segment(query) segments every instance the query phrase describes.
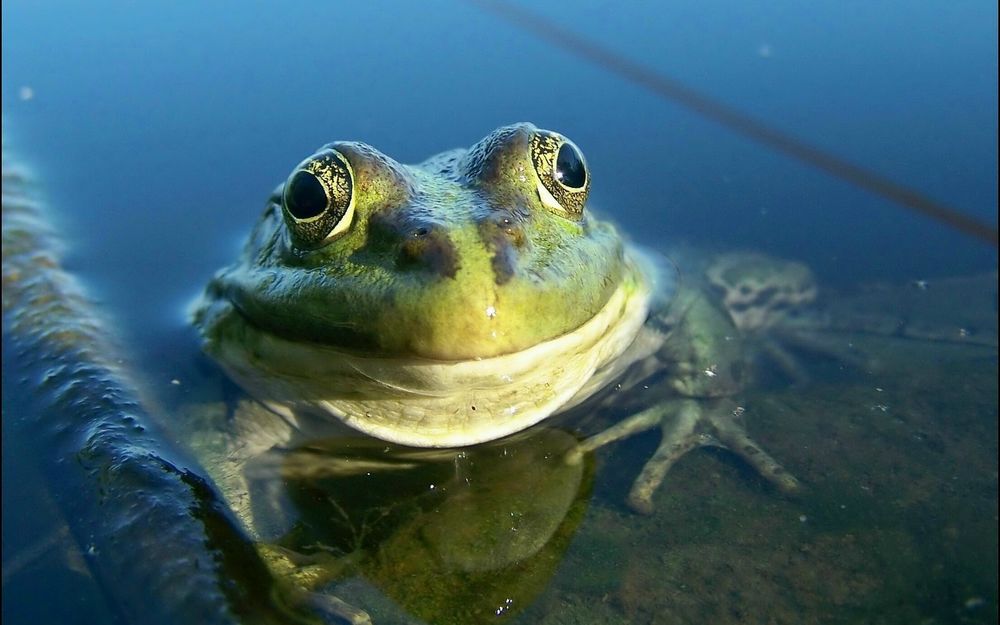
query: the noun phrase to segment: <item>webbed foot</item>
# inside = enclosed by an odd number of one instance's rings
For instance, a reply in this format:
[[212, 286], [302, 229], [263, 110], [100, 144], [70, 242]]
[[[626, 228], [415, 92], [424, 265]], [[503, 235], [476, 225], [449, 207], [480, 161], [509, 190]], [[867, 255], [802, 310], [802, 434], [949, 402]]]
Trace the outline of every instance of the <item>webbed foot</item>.
[[704, 446], [715, 446], [727, 449], [739, 456], [784, 493], [794, 493], [800, 488], [799, 482], [747, 435], [742, 419], [743, 409], [728, 399], [707, 400], [681, 399], [663, 403], [629, 417], [610, 428], [582, 442], [575, 453], [581, 454], [598, 449], [610, 443], [659, 426], [662, 432], [662, 439], [655, 453], [647, 462], [633, 484], [627, 500], [628, 505], [636, 512], [649, 515], [653, 509], [652, 496], [663, 481], [667, 472], [687, 451]]

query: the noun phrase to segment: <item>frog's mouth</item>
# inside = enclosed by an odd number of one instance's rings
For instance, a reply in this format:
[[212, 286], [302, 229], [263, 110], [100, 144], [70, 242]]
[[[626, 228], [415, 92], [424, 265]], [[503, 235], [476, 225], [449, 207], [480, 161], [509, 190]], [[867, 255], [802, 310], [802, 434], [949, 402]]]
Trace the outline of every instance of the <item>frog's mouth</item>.
[[207, 351], [216, 357], [233, 378], [252, 395], [294, 423], [297, 414], [318, 412], [334, 416], [364, 433], [396, 443], [424, 447], [463, 446], [495, 439], [524, 429], [570, 404], [597, 371], [618, 360], [633, 342], [648, 316], [651, 282], [631, 261], [626, 276], [601, 310], [575, 330], [516, 352], [488, 358], [473, 358], [445, 362], [416, 357], [363, 355], [327, 345], [289, 340], [257, 327], [231, 304], [217, 306], [200, 320]]
[[410, 357], [447, 362], [492, 358], [517, 352], [577, 331], [606, 309], [616, 288], [630, 279], [623, 249], [617, 249], [600, 267], [574, 257], [567, 268], [544, 274], [523, 268], [516, 277], [499, 284], [488, 269], [491, 257], [484, 251], [482, 260], [463, 255], [464, 265], [454, 277], [418, 272], [413, 275], [370, 263], [348, 270], [329, 271], [325, 266], [309, 268], [292, 267], [281, 270], [231, 268], [217, 277], [207, 289], [204, 300], [209, 307], [213, 299], [236, 308], [246, 322], [260, 330], [289, 341], [327, 346], [359, 356]]

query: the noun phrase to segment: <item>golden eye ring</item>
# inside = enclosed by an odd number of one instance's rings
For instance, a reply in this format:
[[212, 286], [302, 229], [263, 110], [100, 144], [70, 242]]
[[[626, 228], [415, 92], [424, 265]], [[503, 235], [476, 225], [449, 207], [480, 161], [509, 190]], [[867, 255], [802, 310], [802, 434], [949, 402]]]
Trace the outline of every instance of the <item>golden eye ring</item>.
[[577, 219], [581, 218], [589, 191], [590, 181], [589, 171], [582, 153], [573, 142], [559, 134], [546, 131], [539, 131], [534, 133], [530, 141], [530, 152], [532, 162], [539, 180], [539, 194], [544, 204], [556, 212], [568, 217]]
[[353, 221], [355, 201], [354, 192], [354, 172], [348, 160], [338, 150], [326, 149], [305, 160], [294, 169], [285, 184], [282, 194], [282, 212], [295, 245], [305, 248], [316, 248], [332, 240], [349, 229]]

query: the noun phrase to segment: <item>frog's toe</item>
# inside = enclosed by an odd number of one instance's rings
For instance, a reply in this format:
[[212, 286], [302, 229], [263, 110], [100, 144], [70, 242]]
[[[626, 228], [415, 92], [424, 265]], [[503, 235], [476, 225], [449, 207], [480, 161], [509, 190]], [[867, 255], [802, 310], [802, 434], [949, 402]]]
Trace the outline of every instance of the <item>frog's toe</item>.
[[712, 443], [705, 434], [698, 432], [698, 424], [701, 416], [699, 406], [694, 401], [684, 401], [679, 403], [676, 410], [671, 410], [662, 415], [661, 429], [662, 433], [661, 441], [655, 453], [645, 464], [640, 474], [634, 482], [627, 499], [628, 507], [641, 514], [650, 514], [653, 510], [652, 496], [662, 483], [668, 471], [681, 457], [694, 448]]
[[301, 596], [300, 603], [303, 607], [310, 609], [324, 618], [324, 622], [343, 623], [350, 625], [372, 625], [372, 618], [363, 610], [359, 609], [336, 597], [315, 592], [309, 592]]
[[716, 402], [708, 409], [698, 400], [689, 399], [671, 403], [662, 410], [662, 439], [655, 453], [647, 462], [633, 484], [627, 500], [629, 507], [638, 513], [649, 514], [653, 509], [653, 495], [662, 483], [668, 471], [680, 458], [693, 449], [705, 446], [714, 446], [726, 448], [740, 457], [783, 492], [794, 493], [800, 489], [799, 482], [780, 464], [748, 436], [742, 422], [742, 409], [729, 401], [721, 400]]
[[742, 408], [733, 405], [731, 410], [716, 410], [703, 416], [711, 432], [714, 444], [724, 447], [739, 456], [755, 469], [760, 475], [768, 480], [784, 493], [791, 494], [800, 490], [800, 483], [779, 463], [749, 437], [742, 422]]
[[258, 551], [270, 570], [280, 579], [291, 583], [279, 585], [276, 589], [278, 601], [297, 618], [295, 622], [315, 622], [354, 625], [371, 625], [372, 621], [368, 613], [333, 595], [317, 590], [352, 567], [350, 556], [339, 560], [326, 553], [311, 556], [307, 556], [270, 543], [257, 543]]
[[742, 422], [742, 410], [729, 400], [716, 400], [706, 409], [704, 400], [686, 399], [665, 403], [643, 411], [582, 442], [575, 453], [581, 454], [592, 451], [609, 443], [660, 425], [662, 437], [657, 450], [647, 462], [634, 482], [627, 499], [630, 508], [641, 514], [650, 514], [653, 510], [653, 497], [671, 467], [688, 452], [698, 447], [711, 446], [726, 448], [740, 457], [783, 492], [794, 493], [800, 489], [800, 483], [781, 465], [748, 436]]

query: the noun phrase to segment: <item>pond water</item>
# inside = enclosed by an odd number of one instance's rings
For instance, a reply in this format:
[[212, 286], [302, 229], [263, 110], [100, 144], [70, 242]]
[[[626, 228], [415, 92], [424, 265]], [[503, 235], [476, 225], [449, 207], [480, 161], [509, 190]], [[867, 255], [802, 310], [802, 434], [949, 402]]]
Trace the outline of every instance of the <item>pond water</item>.
[[[325, 502], [284, 547], [361, 554], [327, 583], [327, 591], [370, 612], [376, 623], [475, 622], [493, 606], [498, 615], [522, 623], [838, 623], [997, 622], [997, 455], [996, 249], [760, 146], [551, 45], [466, 2], [247, 3], [5, 2], [3, 6], [3, 106], [5, 146], [30, 169], [64, 245], [63, 263], [97, 303], [151, 405], [170, 409], [220, 381], [185, 313], [215, 271], [233, 261], [271, 192], [302, 159], [330, 140], [363, 140], [404, 164], [474, 143], [498, 126], [523, 120], [566, 134], [583, 150], [594, 179], [588, 205], [614, 221], [632, 240], [673, 257], [749, 250], [805, 263], [815, 274], [839, 344], [850, 345], [854, 359], [803, 358], [809, 381], [767, 371], [744, 395], [749, 431], [806, 486], [796, 497], [782, 495], [733, 454], [709, 449], [689, 453], [670, 472], [650, 515], [638, 515], [623, 505], [630, 483], [657, 445], [654, 431], [599, 450], [574, 472], [547, 463], [568, 444], [559, 434], [512, 446], [527, 463], [505, 464], [496, 448], [477, 449], [466, 470], [491, 486], [454, 500], [425, 494], [424, 487], [445, 480], [458, 461], [436, 459], [408, 478], [361, 486], [347, 477], [290, 486], [293, 499]], [[531, 7], [559, 24], [801, 138], [997, 226], [997, 8], [990, 3], [685, 2], [625, 4], [590, 0]], [[4, 389], [3, 506], [4, 622], [124, 623], [130, 617], [90, 571], [62, 516], [68, 494], [46, 478], [46, 451], [10, 417], [25, 405], [10, 385]], [[500, 514], [533, 514], [524, 485], [537, 483], [549, 508], [530, 556], [508, 554], [490, 524]], [[499, 555], [491, 566], [461, 559], [476, 550]], [[333, 530], [316, 520], [340, 516]], [[7, 320], [3, 374], [8, 380]], [[389, 520], [365, 525], [384, 509]]]

